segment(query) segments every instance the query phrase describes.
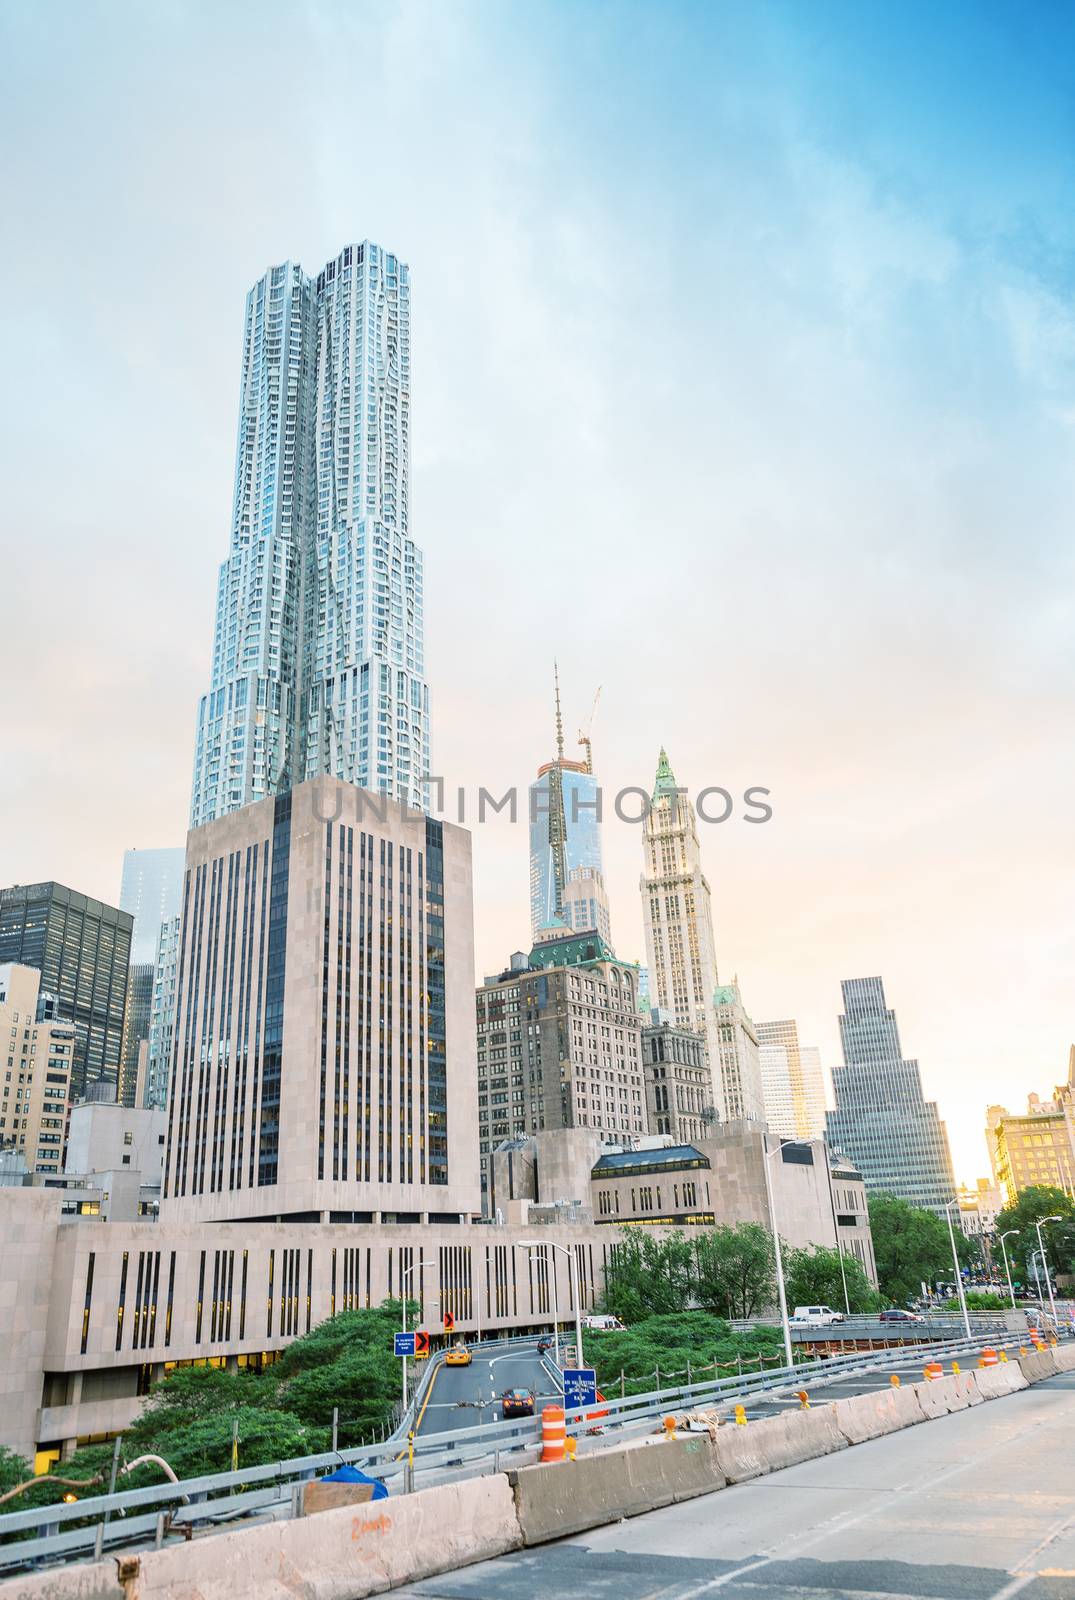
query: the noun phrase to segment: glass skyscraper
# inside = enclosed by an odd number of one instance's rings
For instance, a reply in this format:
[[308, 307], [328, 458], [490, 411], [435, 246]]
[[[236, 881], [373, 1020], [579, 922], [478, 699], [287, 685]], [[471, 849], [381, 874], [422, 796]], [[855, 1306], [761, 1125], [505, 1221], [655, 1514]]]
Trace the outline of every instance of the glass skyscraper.
[[422, 552], [409, 536], [410, 375], [410, 277], [405, 263], [369, 241], [347, 247], [313, 279], [292, 262], [271, 268], [247, 295], [230, 550], [220, 570], [210, 688], [199, 704], [191, 811], [192, 828], [323, 773], [422, 806], [429, 765], [429, 697], [424, 672]]
[[119, 905], [134, 918], [131, 953], [132, 965], [155, 964], [161, 924], [176, 915], [180, 909], [185, 849], [181, 846], [172, 848], [127, 850], [124, 854]]
[[51, 881], [0, 890], [0, 964], [11, 962], [38, 969], [41, 974], [38, 1020], [61, 1019], [75, 1023], [75, 1043], [70, 1094], [72, 1102], [83, 1097], [88, 1086], [101, 1081], [116, 1084], [121, 1060], [133, 921], [128, 913]]
[[832, 1068], [835, 1109], [826, 1114], [830, 1142], [855, 1161], [872, 1193], [884, 1192], [942, 1214], [947, 1203], [955, 1199], [955, 1185], [946, 1130], [935, 1103], [924, 1099], [917, 1060], [903, 1059], [895, 1013], [887, 1008], [881, 977], [845, 980], [841, 983], [844, 1010], [839, 1022], [844, 1065]]

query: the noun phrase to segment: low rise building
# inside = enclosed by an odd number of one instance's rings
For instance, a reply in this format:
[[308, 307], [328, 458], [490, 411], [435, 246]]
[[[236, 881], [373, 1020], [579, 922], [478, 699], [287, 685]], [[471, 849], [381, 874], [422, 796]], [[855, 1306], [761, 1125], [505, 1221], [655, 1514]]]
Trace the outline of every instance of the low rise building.
[[771, 1230], [775, 1225], [790, 1246], [837, 1248], [858, 1260], [871, 1283], [877, 1281], [864, 1176], [823, 1141], [782, 1141], [751, 1120], [714, 1128], [706, 1138], [680, 1144], [652, 1136], [630, 1144], [612, 1144], [577, 1132], [570, 1141], [560, 1132], [511, 1141], [494, 1154], [494, 1178], [500, 1211], [512, 1223], [524, 1224], [537, 1208], [571, 1202], [587, 1208], [598, 1226], [688, 1228], [756, 1222]]

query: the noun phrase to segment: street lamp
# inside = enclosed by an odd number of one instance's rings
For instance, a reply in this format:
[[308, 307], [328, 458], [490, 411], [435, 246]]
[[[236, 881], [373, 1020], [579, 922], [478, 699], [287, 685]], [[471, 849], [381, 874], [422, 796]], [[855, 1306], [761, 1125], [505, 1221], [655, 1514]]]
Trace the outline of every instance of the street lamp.
[[794, 1361], [786, 1296], [781, 1243], [774, 1194], [774, 1187], [771, 1181], [768, 1163], [772, 1156], [783, 1150], [786, 1144], [798, 1147], [804, 1146], [806, 1142], [794, 1140], [785, 1141], [779, 1140], [773, 1150], [766, 1152], [765, 1145], [767, 1135], [763, 1130], [762, 1137], [763, 1164], [766, 1192], [775, 1249], [775, 1258], [779, 1303], [787, 1365], [791, 1369], [794, 1365]]
[[[407, 1358], [405, 1354], [402, 1358], [402, 1393], [404, 1412], [406, 1412], [408, 1401], [407, 1374]], [[401, 1291], [407, 1278], [416, 1270], [421, 1267], [434, 1264], [432, 1260], [423, 1258], [418, 1263], [414, 1263], [401, 1273]], [[402, 1294], [403, 1322], [403, 1333], [407, 1332], [407, 1301], [405, 1290]]]
[[1042, 1263], [1044, 1268], [1054, 1329], [1058, 1327], [1054, 1296], [1049, 1267], [1044, 1247], [1041, 1231], [1043, 1224], [1061, 1222], [1066, 1219], [1060, 1216], [1050, 1216], [1036, 1220], [1035, 1224]]
[[968, 1312], [956, 1245], [952, 1216], [952, 1207], [959, 1204], [958, 1197], [948, 1203], [945, 1207], [952, 1252], [956, 1286], [967, 1339], [971, 1339], [971, 1331]]
[[[573, 1249], [550, 1241], [529, 1240], [519, 1242], [522, 1247], [532, 1251], [547, 1248], [560, 1251], [568, 1257], [569, 1269], [569, 1281], [573, 1298], [576, 1335], [576, 1359], [580, 1367], [583, 1363], [581, 1313], [577, 1274], [577, 1259]], [[553, 1266], [553, 1277], [554, 1291], [556, 1287], [555, 1260]], [[554, 1292], [554, 1311], [557, 1304]]]
[[1010, 1300], [1012, 1309], [1016, 1309], [1016, 1301], [1013, 1288], [1008, 1255], [1004, 1242], [1007, 1237], [1020, 1233], [1018, 1229], [1009, 1229], [999, 1235], [999, 1241], [1001, 1245]]
[[[559, 1367], [559, 1317], [558, 1292], [558, 1280], [554, 1264], [552, 1277], [554, 1316], [554, 1360], [557, 1367]], [[527, 1250], [528, 1262], [536, 1258], [544, 1260], [539, 1250]]]

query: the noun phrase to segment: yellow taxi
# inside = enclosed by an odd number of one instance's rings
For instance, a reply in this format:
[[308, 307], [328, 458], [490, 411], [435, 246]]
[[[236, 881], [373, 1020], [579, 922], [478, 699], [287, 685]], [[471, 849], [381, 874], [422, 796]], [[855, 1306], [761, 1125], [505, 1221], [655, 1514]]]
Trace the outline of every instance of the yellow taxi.
[[457, 1344], [449, 1348], [445, 1357], [445, 1365], [464, 1366], [471, 1364], [472, 1356], [471, 1351], [461, 1344]]

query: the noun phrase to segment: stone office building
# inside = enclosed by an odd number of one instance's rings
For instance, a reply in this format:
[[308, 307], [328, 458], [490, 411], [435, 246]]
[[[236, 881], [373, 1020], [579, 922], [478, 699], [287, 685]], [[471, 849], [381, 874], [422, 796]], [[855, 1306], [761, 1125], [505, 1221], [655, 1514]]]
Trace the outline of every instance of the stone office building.
[[560, 937], [544, 937], [527, 956], [515, 955], [508, 969], [485, 980], [477, 992], [477, 1095], [483, 1200], [490, 1214], [497, 1204], [492, 1182], [492, 1153], [504, 1139], [556, 1129], [586, 1129], [615, 1140], [638, 1138], [648, 1131], [642, 1063], [637, 967], [618, 960], [597, 932], [578, 934], [566, 929]]

